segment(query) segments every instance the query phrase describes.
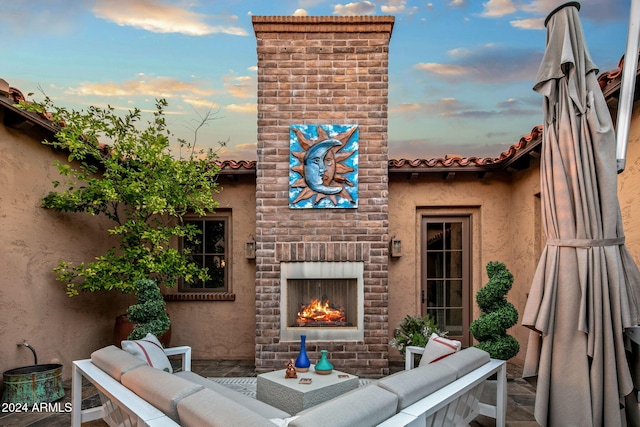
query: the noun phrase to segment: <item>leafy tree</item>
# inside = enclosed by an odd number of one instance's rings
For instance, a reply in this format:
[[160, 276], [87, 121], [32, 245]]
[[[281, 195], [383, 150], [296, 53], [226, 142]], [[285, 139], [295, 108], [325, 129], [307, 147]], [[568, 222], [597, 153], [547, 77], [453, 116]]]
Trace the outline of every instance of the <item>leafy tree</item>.
[[119, 244], [89, 262], [62, 261], [53, 269], [59, 281], [64, 282], [68, 296], [78, 295], [79, 291], [116, 290], [126, 293], [135, 293], [137, 281], [151, 279], [168, 286], [175, 286], [179, 277], [189, 283], [197, 279], [207, 280], [208, 272], [190, 261], [188, 250], [181, 252], [170, 244], [173, 239], [183, 237], [194, 240], [199, 232], [195, 227], [183, 223], [182, 219], [185, 214], [192, 213], [202, 216], [219, 206], [213, 195], [219, 191], [216, 178], [219, 171], [214, 150], [196, 151], [194, 145], [178, 139], [179, 151], [190, 153], [185, 158], [175, 157], [170, 150], [171, 133], [165, 121], [166, 100], [156, 100], [156, 110], [146, 126], [140, 126], [142, 118], [141, 111], [136, 108], [121, 116], [117, 115], [114, 108], [91, 107], [84, 111], [76, 111], [54, 106], [48, 97], [43, 103], [21, 103], [21, 108], [44, 115], [57, 125], [57, 133], [52, 141], [46, 140], [42, 142], [68, 153], [68, 162], [54, 162], [63, 179], [52, 183], [56, 189], [41, 200], [44, 207], [61, 212], [81, 212], [91, 215], [102, 215], [114, 223], [107, 231], [109, 235], [119, 237]]

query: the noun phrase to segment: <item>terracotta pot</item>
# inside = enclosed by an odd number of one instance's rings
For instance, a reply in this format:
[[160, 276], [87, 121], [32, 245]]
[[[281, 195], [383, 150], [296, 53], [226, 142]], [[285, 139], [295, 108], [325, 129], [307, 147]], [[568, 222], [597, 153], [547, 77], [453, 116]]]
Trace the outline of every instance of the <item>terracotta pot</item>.
[[[136, 324], [131, 322], [126, 315], [127, 314], [123, 314], [116, 317], [113, 335], [113, 343], [119, 347], [121, 346], [121, 341], [126, 340], [133, 330]], [[169, 347], [170, 343], [171, 335], [171, 325], [165, 333], [158, 337], [158, 340], [162, 343], [165, 348]]]

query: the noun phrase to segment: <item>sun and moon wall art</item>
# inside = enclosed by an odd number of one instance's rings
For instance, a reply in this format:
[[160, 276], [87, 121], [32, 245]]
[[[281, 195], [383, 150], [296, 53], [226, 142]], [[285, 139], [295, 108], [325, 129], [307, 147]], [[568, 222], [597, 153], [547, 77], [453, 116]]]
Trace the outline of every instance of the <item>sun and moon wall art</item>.
[[333, 125], [290, 125], [290, 132], [289, 205], [290, 208], [358, 208], [358, 165], [359, 133], [357, 125]]

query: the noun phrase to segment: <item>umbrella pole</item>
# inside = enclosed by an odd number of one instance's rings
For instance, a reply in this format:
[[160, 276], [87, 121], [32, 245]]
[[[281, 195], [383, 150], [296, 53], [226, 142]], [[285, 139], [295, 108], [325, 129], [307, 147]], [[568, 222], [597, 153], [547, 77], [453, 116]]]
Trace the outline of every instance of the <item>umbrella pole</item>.
[[623, 63], [623, 73], [622, 77], [616, 131], [617, 136], [616, 147], [617, 169], [620, 174], [625, 168], [629, 128], [633, 106], [633, 103], [638, 56], [638, 44], [640, 36], [640, 0], [631, 0], [631, 8], [629, 22], [629, 27], [625, 57]]

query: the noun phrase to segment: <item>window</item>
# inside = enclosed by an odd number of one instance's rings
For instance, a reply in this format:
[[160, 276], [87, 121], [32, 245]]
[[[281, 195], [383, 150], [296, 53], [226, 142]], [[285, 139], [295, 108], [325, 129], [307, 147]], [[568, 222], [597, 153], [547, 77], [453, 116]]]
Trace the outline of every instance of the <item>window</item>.
[[217, 216], [215, 217], [197, 218], [189, 218], [185, 219], [185, 223], [194, 225], [202, 232], [197, 237], [195, 242], [186, 239], [182, 239], [182, 248], [188, 248], [191, 252], [189, 256], [193, 262], [197, 263], [199, 266], [208, 268], [208, 272], [210, 277], [207, 281], [198, 280], [191, 283], [181, 283], [180, 288], [181, 292], [196, 292], [200, 291], [217, 292], [228, 292], [228, 265], [229, 261], [228, 256], [229, 245], [228, 230], [228, 218]]
[[464, 346], [468, 346], [470, 342], [469, 331], [469, 320], [471, 316], [470, 279], [470, 246], [469, 217], [422, 217], [422, 290], [422, 313], [431, 315], [441, 331], [449, 331], [448, 337], [462, 341]]

